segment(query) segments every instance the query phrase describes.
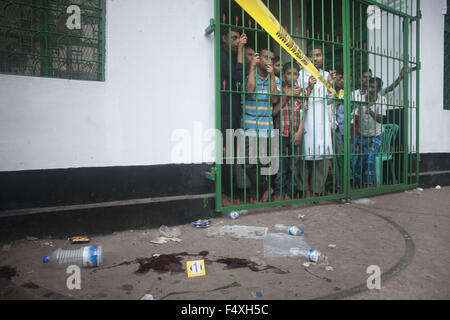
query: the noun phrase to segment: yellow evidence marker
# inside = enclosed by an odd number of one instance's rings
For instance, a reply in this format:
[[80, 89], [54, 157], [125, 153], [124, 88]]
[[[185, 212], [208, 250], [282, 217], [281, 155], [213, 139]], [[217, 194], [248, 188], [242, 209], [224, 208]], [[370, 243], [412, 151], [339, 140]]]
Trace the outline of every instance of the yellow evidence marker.
[[196, 261], [187, 261], [186, 266], [186, 271], [189, 278], [193, 277], [202, 276], [206, 275], [204, 260], [198, 260]]

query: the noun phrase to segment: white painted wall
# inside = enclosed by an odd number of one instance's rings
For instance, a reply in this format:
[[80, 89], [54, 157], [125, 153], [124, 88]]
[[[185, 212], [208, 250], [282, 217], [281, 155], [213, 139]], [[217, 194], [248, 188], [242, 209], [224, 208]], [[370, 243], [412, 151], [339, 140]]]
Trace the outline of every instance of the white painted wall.
[[[201, 133], [214, 127], [214, 99], [213, 36], [204, 36], [204, 30], [213, 16], [213, 0], [169, 0], [164, 2], [153, 0], [107, 0], [106, 83], [0, 75], [0, 171], [82, 167], [172, 164], [171, 151], [176, 142], [171, 141], [172, 133], [178, 129], [187, 129], [194, 136], [195, 131]], [[422, 1], [421, 46], [422, 62], [420, 112], [421, 122], [420, 153], [441, 152], [450, 152], [450, 111], [443, 110], [443, 43], [444, 19], [441, 0]], [[197, 156], [192, 144], [192, 162], [211, 161]]]
[[421, 1], [423, 18], [421, 24], [421, 53], [422, 69], [420, 83], [421, 87], [420, 114], [420, 149], [421, 153], [439, 152], [450, 152], [450, 110], [443, 110], [444, 48], [444, 28], [443, 1], [439, 0]]
[[213, 35], [205, 36], [204, 31], [214, 13], [212, 0], [172, 0], [163, 2], [155, 0], [107, 0], [106, 83], [0, 75], [0, 171], [80, 167], [171, 164], [171, 136], [174, 130], [184, 128], [193, 131], [195, 121], [202, 124], [203, 130], [214, 127], [214, 50]]

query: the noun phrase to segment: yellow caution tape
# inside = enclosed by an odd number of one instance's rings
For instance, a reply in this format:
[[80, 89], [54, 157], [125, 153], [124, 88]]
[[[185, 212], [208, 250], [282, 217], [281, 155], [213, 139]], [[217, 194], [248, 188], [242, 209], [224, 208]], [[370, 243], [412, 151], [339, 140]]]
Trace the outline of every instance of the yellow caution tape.
[[259, 0], [234, 0], [259, 24], [274, 39], [297, 61], [313, 76], [319, 81], [323, 83], [329, 90], [333, 94], [340, 99], [342, 99], [344, 95], [343, 89], [337, 94], [335, 90], [319, 72], [316, 67], [315, 67], [290, 36], [283, 28], [267, 7]]

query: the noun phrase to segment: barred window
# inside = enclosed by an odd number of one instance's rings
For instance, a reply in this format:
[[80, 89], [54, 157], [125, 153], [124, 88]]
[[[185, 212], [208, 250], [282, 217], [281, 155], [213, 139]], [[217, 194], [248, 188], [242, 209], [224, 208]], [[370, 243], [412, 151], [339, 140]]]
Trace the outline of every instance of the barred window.
[[450, 0], [447, 0], [447, 12], [445, 18], [445, 23], [444, 44], [444, 82], [444, 109], [450, 110]]
[[0, 73], [8, 74], [82, 80], [104, 81], [105, 57], [105, 0], [0, 0]]

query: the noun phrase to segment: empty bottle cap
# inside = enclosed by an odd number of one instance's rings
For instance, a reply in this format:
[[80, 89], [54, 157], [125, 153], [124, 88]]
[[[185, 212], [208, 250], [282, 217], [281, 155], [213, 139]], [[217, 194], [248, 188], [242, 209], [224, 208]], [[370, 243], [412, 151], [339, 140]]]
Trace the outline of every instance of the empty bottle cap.
[[42, 258], [43, 262], [44, 263], [48, 263], [50, 261], [49, 256], [43, 256], [43, 260]]

